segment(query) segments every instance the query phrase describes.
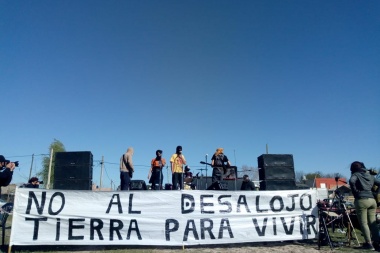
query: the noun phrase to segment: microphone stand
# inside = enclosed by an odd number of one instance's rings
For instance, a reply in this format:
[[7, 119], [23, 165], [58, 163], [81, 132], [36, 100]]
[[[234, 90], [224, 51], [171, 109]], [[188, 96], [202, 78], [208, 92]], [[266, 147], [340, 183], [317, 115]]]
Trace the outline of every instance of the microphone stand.
[[237, 168], [236, 166], [236, 171], [234, 168], [235, 181], [234, 179], [235, 183], [235, 192], [237, 189], [237, 185], [236, 187], [237, 181]]
[[207, 169], [208, 171], [207, 166], [207, 158], [208, 156], [207, 153], [205, 157], [206, 161], [206, 170], [205, 168], [206, 172], [206, 178], [205, 189], [206, 191], [208, 187], [207, 182], [207, 178], [208, 180], [207, 175]]

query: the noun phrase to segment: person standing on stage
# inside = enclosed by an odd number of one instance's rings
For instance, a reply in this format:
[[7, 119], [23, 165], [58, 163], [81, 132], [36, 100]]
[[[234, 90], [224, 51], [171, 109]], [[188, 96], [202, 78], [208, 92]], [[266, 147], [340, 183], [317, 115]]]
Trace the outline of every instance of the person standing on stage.
[[151, 182], [151, 189], [153, 190], [157, 190], [156, 184], [157, 186], [158, 184], [158, 189], [162, 189], [163, 177], [162, 168], [166, 165], [166, 161], [165, 158], [162, 158], [162, 150], [157, 150], [156, 153], [156, 157], [152, 159], [150, 171], [148, 176], [149, 182], [150, 184]]
[[355, 161], [351, 165], [350, 169], [352, 174], [349, 180], [350, 187], [355, 198], [354, 204], [358, 219], [365, 241], [363, 244], [362, 249], [374, 250], [374, 249], [378, 250], [380, 241], [379, 234], [379, 230], [376, 221], [376, 216], [377, 204], [375, 199], [371, 190], [374, 184], [380, 187], [380, 181], [374, 178], [367, 170], [362, 162]]
[[173, 190], [182, 189], [183, 189], [183, 165], [186, 165], [186, 160], [183, 154], [182, 153], [182, 146], [177, 146], [176, 149], [176, 153], [172, 155], [170, 160], [172, 173], [172, 184]]
[[120, 190], [129, 190], [130, 188], [130, 180], [132, 177], [134, 170], [133, 164], [132, 157], [134, 153], [134, 149], [132, 147], [128, 147], [128, 148], [125, 154], [124, 153], [120, 159], [120, 180], [121, 178], [120, 185]]
[[255, 190], [255, 188], [254, 184], [250, 179], [248, 175], [244, 175], [243, 178], [242, 184], [241, 185], [241, 189], [239, 190]]
[[221, 181], [224, 174], [224, 169], [225, 171], [226, 166], [231, 166], [230, 162], [227, 157], [224, 153], [223, 154], [224, 150], [223, 148], [217, 148], [215, 153], [214, 154], [211, 159], [211, 164], [213, 168], [212, 176], [212, 180], [213, 184], [215, 182]]

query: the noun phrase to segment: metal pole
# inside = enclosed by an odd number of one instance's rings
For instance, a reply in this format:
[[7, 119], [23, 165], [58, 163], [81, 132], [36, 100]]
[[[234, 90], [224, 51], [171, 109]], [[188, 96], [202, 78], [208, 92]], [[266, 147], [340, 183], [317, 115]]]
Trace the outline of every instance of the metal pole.
[[32, 158], [30, 170], [28, 181], [31, 177], [33, 164], [34, 158], [34, 154], [32, 154]]
[[101, 167], [100, 182], [100, 186], [99, 187], [101, 191], [102, 188], [102, 180], [103, 172], [104, 160], [104, 156], [102, 156]]
[[208, 171], [207, 166], [207, 159], [208, 155], [207, 153], [205, 157], [206, 161], [206, 169], [205, 167], [206, 173], [206, 180], [205, 185], [205, 189], [206, 191], [208, 187], [207, 182], [207, 169]]

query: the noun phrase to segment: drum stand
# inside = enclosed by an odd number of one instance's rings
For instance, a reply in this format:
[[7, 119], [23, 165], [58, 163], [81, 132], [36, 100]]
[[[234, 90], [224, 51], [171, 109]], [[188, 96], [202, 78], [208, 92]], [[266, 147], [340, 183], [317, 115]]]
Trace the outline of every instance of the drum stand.
[[[201, 171], [201, 180], [200, 181], [202, 185], [203, 183], [203, 178], [204, 180], [203, 173], [202, 171], [207, 169], [201, 169], [203, 168], [199, 169], [197, 169]], [[197, 179], [197, 189], [201, 190], [200, 189], [200, 187]], [[207, 177], [206, 176], [206, 181], [207, 181]], [[207, 182], [206, 183], [207, 186]]]

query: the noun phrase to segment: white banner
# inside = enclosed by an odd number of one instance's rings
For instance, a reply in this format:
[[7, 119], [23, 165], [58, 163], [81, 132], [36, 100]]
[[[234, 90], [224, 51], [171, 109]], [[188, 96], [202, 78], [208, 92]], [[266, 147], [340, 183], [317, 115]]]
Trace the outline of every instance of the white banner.
[[54, 190], [20, 188], [16, 190], [10, 245], [147, 245], [164, 245], [169, 246], [241, 243], [248, 242], [294, 240], [315, 238], [318, 230], [317, 199], [315, 190], [273, 191], [202, 191], [194, 190], [172, 191], [127, 191], [105, 192]]

